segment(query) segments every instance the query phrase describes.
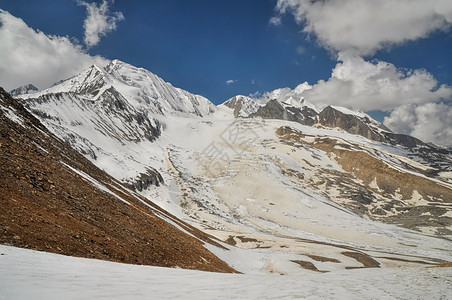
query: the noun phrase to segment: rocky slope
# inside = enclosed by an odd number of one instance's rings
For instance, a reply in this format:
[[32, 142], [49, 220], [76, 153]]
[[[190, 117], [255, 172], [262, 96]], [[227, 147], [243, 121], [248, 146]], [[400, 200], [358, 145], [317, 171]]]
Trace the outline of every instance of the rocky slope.
[[148, 200], [126, 188], [56, 137], [22, 106], [0, 88], [0, 216], [0, 243], [68, 255], [108, 260], [120, 262], [221, 272], [233, 272], [234, 270], [206, 249], [205, 243], [222, 247], [207, 235], [177, 219]]
[[[278, 128], [277, 133], [282, 142], [296, 149], [320, 149], [326, 156], [334, 157], [334, 161], [339, 164], [342, 170], [338, 172], [329, 168], [311, 169], [317, 174], [318, 178], [307, 184], [332, 199], [336, 202], [362, 216], [412, 229], [449, 237], [452, 236], [452, 186], [444, 181], [436, 180], [432, 175], [433, 171], [422, 165], [401, 156], [397, 149], [371, 147], [339, 137], [324, 137], [303, 132], [287, 126]], [[304, 175], [293, 170], [291, 176]]]

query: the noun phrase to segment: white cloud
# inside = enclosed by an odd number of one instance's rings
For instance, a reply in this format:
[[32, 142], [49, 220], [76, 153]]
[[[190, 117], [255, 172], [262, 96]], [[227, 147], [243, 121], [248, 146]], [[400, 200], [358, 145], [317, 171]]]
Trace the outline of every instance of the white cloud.
[[318, 1], [306, 0], [278, 0], [276, 10], [282, 14], [288, 12], [293, 14], [297, 22], [304, 25], [304, 32], [315, 35], [321, 44], [327, 48], [338, 51], [351, 51], [359, 55], [370, 55], [387, 45], [396, 44], [425, 37], [435, 30], [447, 30], [452, 24], [452, 1], [448, 0], [340, 0], [333, 1], [329, 0]]
[[452, 106], [442, 103], [428, 103], [421, 105], [406, 105], [399, 107], [392, 112], [389, 117], [385, 117], [384, 124], [393, 131], [406, 134], [411, 135], [427, 142], [433, 142], [437, 144], [452, 147]]
[[439, 86], [437, 81], [431, 74], [424, 70], [411, 70], [405, 71], [397, 69], [393, 64], [381, 61], [371, 63], [358, 56], [343, 53], [339, 53], [339, 62], [332, 71], [331, 77], [326, 81], [322, 80], [315, 84], [312, 89], [304, 92], [303, 95], [309, 101], [320, 106], [324, 105], [333, 104], [366, 111], [377, 110], [390, 111], [402, 105], [409, 104], [420, 104], [439, 101], [443, 99], [450, 99], [452, 96], [452, 88], [444, 85]]
[[79, 45], [75, 45], [66, 37], [47, 35], [42, 32], [34, 30], [26, 25], [22, 19], [13, 16], [4, 10], [0, 10], [0, 51], [1, 55], [0, 72], [0, 83], [6, 90], [10, 90], [19, 86], [29, 83], [35, 84], [38, 88], [46, 88], [57, 81], [74, 75], [93, 64], [101, 66], [106, 64], [107, 60], [101, 57], [93, 57], [85, 53]]
[[115, 30], [117, 28], [116, 23], [124, 19], [124, 15], [120, 12], [109, 12], [109, 4], [110, 4], [108, 0], [103, 0], [102, 4], [96, 4], [95, 2], [89, 3], [82, 1], [78, 1], [78, 4], [84, 6], [87, 12], [87, 17], [84, 22], [84, 27], [85, 31], [84, 42], [89, 48], [98, 44], [101, 36], [104, 36], [108, 33]]
[[281, 17], [277, 16], [272, 17], [269, 21], [269, 24], [274, 26], [278, 26], [281, 25]]
[[237, 82], [237, 80], [234, 80], [230, 79], [232, 80], [228, 80], [227, 79], [226, 84], [229, 85], [233, 84]]

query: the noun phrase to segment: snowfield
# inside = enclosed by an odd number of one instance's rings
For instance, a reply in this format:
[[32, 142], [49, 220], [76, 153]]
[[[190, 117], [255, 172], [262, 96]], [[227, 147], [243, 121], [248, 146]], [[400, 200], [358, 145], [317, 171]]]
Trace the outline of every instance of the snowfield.
[[302, 276], [223, 274], [177, 269], [130, 265], [87, 259], [70, 257], [5, 246], [0, 246], [0, 299], [148, 299], [273, 299], [277, 298], [290, 299], [298, 298], [309, 299], [450, 299], [452, 295], [452, 268], [410, 268], [406, 267], [394, 269], [363, 269], [314, 274]]

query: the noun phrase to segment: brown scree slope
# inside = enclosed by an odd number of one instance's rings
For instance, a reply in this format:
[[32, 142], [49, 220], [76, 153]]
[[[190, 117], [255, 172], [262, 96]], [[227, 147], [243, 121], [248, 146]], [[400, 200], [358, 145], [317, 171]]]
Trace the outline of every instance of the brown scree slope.
[[[200, 231], [184, 223], [147, 200], [126, 188], [52, 134], [20, 104], [0, 88], [0, 244], [10, 245], [74, 256], [100, 259], [127, 263], [203, 270], [221, 272], [234, 272], [236, 271], [205, 248], [203, 243], [209, 243], [221, 247], [215, 240]], [[171, 220], [178, 228], [164, 220]]]

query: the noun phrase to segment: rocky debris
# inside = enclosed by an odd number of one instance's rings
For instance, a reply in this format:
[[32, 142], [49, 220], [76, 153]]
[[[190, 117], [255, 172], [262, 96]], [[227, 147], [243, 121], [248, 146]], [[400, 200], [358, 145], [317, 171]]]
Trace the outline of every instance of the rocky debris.
[[10, 91], [11, 96], [13, 96], [13, 97], [25, 94], [36, 92], [38, 91], [38, 88], [36, 87], [32, 84], [28, 84], [17, 88]]
[[[222, 272], [234, 272], [234, 270], [204, 247], [205, 242], [221, 247], [216, 241], [206, 234], [179, 220], [139, 195], [128, 191], [120, 183], [98, 168], [63, 141], [57, 138], [22, 106], [0, 88], [0, 243], [3, 244], [68, 255], [135, 264], [141, 264]], [[164, 220], [171, 220], [171, 224]]]
[[[325, 169], [318, 170], [317, 175], [320, 179], [316, 182], [308, 182], [301, 176], [297, 176], [295, 170], [283, 173], [300, 184], [306, 183], [309, 188], [318, 188], [320, 193], [325, 193], [334, 201], [361, 216], [411, 229], [446, 237], [452, 236], [452, 219], [450, 215], [452, 208], [452, 189], [440, 182], [397, 169], [384, 162], [379, 155], [384, 156], [376, 150], [368, 151], [360, 146], [352, 143], [326, 137], [308, 136], [313, 142], [306, 142], [306, 135], [287, 126], [279, 127], [277, 132], [282, 142], [294, 147], [312, 147], [324, 151], [340, 165], [344, 172]], [[407, 169], [422, 174], [422, 169]], [[330, 190], [335, 192], [330, 194]]]

